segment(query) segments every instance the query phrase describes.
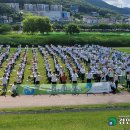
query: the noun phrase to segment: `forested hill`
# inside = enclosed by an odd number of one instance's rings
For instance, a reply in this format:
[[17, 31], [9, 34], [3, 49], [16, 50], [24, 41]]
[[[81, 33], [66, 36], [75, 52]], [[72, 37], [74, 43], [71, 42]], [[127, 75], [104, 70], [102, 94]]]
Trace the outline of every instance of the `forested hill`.
[[13, 2], [20, 3], [20, 8], [23, 8], [23, 5], [26, 3], [30, 3], [34, 4], [38, 3], [53, 4], [61, 4], [63, 5], [63, 9], [67, 11], [70, 11], [70, 5], [78, 5], [79, 9], [79, 12], [82, 13], [89, 14], [90, 12], [94, 12], [94, 11], [99, 13], [101, 16], [105, 16], [107, 13], [114, 14], [115, 14], [115, 12], [105, 9], [101, 9], [98, 7], [96, 7], [96, 6], [89, 3], [85, 0], [0, 0], [0, 3], [11, 3]]
[[124, 14], [130, 14], [130, 9], [128, 8], [119, 8], [108, 4], [102, 0], [0, 0], [0, 3], [11, 3], [13, 2], [20, 3], [20, 8], [23, 8], [23, 5], [26, 3], [31, 3], [33, 4], [38, 3], [53, 4], [61, 4], [63, 5], [63, 9], [69, 11], [70, 11], [70, 5], [78, 5], [79, 7], [80, 14], [81, 13], [88, 13], [96, 11], [96, 12], [100, 13], [100, 15], [104, 16], [108, 13], [112, 14], [112, 15], [117, 13]]
[[130, 8], [121, 8], [111, 5], [108, 4], [102, 0], [86, 0], [87, 2], [97, 7], [108, 9], [112, 11], [114, 11], [121, 14], [130, 14]]

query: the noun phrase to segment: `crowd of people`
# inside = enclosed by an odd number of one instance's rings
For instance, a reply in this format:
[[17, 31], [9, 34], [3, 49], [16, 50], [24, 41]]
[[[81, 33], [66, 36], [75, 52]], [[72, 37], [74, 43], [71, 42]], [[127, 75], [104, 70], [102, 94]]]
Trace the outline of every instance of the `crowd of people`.
[[[64, 71], [61, 67], [56, 58], [56, 54], [57, 55], [62, 59], [65, 64], [67, 69], [68, 69], [69, 74], [69, 78], [72, 82], [73, 83], [77, 83], [79, 78], [80, 79], [84, 82], [91, 83], [94, 78], [95, 83], [96, 82], [111, 82], [115, 89], [117, 89], [119, 83], [124, 86], [125, 86], [125, 82], [127, 85], [126, 87], [130, 88], [130, 55], [123, 52], [118, 51], [111, 48], [94, 45], [88, 46], [90, 45], [80, 46], [74, 46], [70, 47], [66, 46], [56, 46], [52, 45], [50, 46], [46, 45], [44, 49], [45, 54], [47, 49], [48, 52], [52, 57], [54, 61], [55, 67], [55, 75], [56, 73], [59, 77], [60, 76], [58, 79], [60, 80], [61, 79], [61, 73], [62, 74], [63, 75]], [[48, 71], [52, 73], [50, 70]], [[40, 45], [39, 48], [41, 48]], [[49, 76], [50, 78], [52, 77], [50, 76]], [[48, 63], [48, 58], [47, 61]], [[50, 64], [49, 67], [50, 69]], [[87, 65], [87, 70], [86, 68]], [[61, 72], [60, 74], [58, 73]]]
[[[68, 82], [66, 81], [71, 81], [75, 88], [76, 84], [78, 83], [79, 79], [84, 83], [101, 82], [111, 82], [113, 92], [114, 91], [115, 92], [118, 87], [119, 82], [124, 87], [126, 83], [127, 84], [126, 88], [130, 88], [130, 55], [124, 52], [121, 52], [112, 48], [100, 46], [98, 45], [88, 45], [82, 46], [78, 45], [72, 46], [62, 46], [46, 45], [43, 47], [38, 45], [38, 49], [42, 55], [44, 59], [44, 63], [43, 67], [45, 67], [46, 72], [46, 76], [48, 80], [48, 83], [52, 83], [54, 91], [56, 91], [56, 84], [59, 83], [65, 84]], [[10, 77], [10, 75], [14, 67], [16, 60], [20, 57], [21, 51], [21, 46], [18, 46], [17, 50], [16, 51], [13, 55], [13, 56], [8, 59], [8, 62], [5, 68], [4, 73], [2, 80], [3, 87], [3, 91], [7, 91], [7, 87]], [[32, 60], [31, 67], [33, 78], [33, 83], [37, 85], [38, 84], [40, 84], [40, 75], [38, 71], [38, 53], [36, 49], [32, 45], [32, 53], [33, 55]], [[28, 46], [26, 46], [24, 52], [21, 62], [19, 65], [19, 68], [17, 72], [17, 77], [16, 84], [21, 84], [24, 78], [24, 73], [27, 62], [28, 48]], [[4, 52], [1, 53], [0, 58], [0, 67], [4, 61], [8, 58], [10, 50], [10, 46], [7, 46]], [[54, 63], [54, 71], [52, 71], [50, 60], [50, 56], [51, 57]], [[65, 64], [65, 68], [63, 68], [61, 62], [59, 62], [59, 58], [61, 58], [63, 63]], [[1, 50], [3, 46], [0, 46]]]

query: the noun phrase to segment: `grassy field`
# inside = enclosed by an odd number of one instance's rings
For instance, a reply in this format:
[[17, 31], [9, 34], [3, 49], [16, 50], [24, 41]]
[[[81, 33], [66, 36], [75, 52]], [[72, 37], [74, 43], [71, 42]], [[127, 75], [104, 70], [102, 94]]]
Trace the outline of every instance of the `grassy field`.
[[118, 48], [114, 48], [117, 50], [122, 51], [120, 52], [125, 52], [130, 54], [130, 47], [122, 47]]
[[56, 45], [58, 44], [65, 45], [70, 45], [79, 44], [83, 45], [88, 44], [98, 44], [103, 46], [120, 47], [130, 47], [130, 33], [122, 33], [102, 32], [81, 32], [80, 34], [76, 35], [67, 35], [63, 32], [58, 32], [60, 33], [54, 32], [52, 32], [47, 35], [37, 34], [31, 35], [23, 34], [9, 33], [11, 34], [0, 35], [0, 44], [9, 44], [15, 47], [19, 44], [21, 44], [24, 46], [27, 44], [31, 46], [32, 45], [37, 45], [52, 44], [52, 43]]
[[129, 130], [130, 128], [130, 124], [128, 125], [119, 125], [119, 122], [118, 123], [116, 126], [109, 126], [108, 123], [108, 119], [111, 117], [115, 117], [119, 121], [119, 116], [128, 116], [130, 115], [130, 111], [106, 111], [102, 112], [87, 112], [69, 113], [64, 113], [46, 114], [33, 114], [27, 115], [29, 114], [19, 115], [0, 115], [0, 130], [41, 130]]

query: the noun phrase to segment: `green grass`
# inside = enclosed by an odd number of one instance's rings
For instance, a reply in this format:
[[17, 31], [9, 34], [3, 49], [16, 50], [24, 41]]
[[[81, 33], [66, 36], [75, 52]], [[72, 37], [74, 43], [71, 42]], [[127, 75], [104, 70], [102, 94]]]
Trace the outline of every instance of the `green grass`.
[[122, 51], [120, 52], [125, 52], [130, 54], [130, 47], [122, 47], [118, 48], [114, 48], [117, 50]]
[[104, 111], [106, 112], [86, 112], [70, 113], [44, 114], [33, 114], [27, 115], [29, 114], [19, 115], [1, 115], [0, 118], [0, 130], [41, 130], [129, 130], [130, 126], [130, 124], [128, 125], [119, 125], [119, 123], [115, 126], [112, 127], [108, 126], [108, 118], [113, 117], [117, 118], [119, 121], [119, 116], [126, 116], [130, 115], [130, 111], [112, 111], [108, 112]]
[[108, 33], [102, 32], [81, 32], [80, 34], [76, 35], [67, 35], [63, 32], [58, 32], [60, 33], [54, 32], [51, 33], [47, 35], [37, 34], [32, 35], [22, 34], [10, 34], [0, 35], [0, 44], [9, 44], [15, 47], [19, 44], [21, 44], [24, 46], [28, 44], [29, 45], [40, 45], [49, 44], [53, 44], [57, 45], [58, 44], [63, 45], [67, 45], [82, 44], [80, 45], [89, 44], [98, 44], [103, 46], [120, 47], [130, 47], [130, 33], [118, 33], [106, 32]]
[[123, 108], [121, 109], [130, 107], [130, 103], [114, 103], [116, 104], [111, 103], [109, 104], [103, 104], [87, 105], [79, 105], [63, 106], [57, 106], [41, 107], [33, 107], [17, 108], [0, 108], [0, 112], [16, 112], [31, 111], [37, 111], [48, 110], [52, 111], [53, 110], [70, 110], [68, 109], [72, 110], [87, 109], [98, 109], [102, 108], [106, 111], [108, 110], [106, 109], [112, 108], [110, 109]]

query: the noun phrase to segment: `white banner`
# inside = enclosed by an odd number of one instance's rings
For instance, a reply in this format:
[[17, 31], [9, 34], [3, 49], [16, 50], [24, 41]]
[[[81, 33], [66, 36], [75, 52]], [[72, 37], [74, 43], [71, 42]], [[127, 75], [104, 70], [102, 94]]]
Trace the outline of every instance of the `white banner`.
[[109, 93], [113, 90], [111, 90], [110, 82], [100, 82], [98, 83], [92, 83], [92, 87], [91, 88], [87, 93], [105, 93], [103, 92]]

